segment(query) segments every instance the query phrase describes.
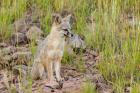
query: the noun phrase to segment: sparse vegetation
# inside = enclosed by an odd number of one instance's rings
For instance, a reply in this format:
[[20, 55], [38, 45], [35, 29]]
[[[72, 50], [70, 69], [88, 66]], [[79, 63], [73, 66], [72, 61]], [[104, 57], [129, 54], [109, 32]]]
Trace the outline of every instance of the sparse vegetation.
[[93, 84], [89, 82], [85, 83], [87, 84], [84, 84], [83, 88], [82, 93], [96, 93], [96, 92], [95, 88]]
[[[140, 0], [0, 0], [0, 42], [3, 42], [9, 39], [14, 31], [13, 26], [12, 26], [14, 22], [24, 16], [25, 16], [25, 12], [29, 11], [31, 9], [36, 11], [34, 15], [38, 15], [41, 20], [41, 28], [46, 36], [49, 33], [51, 25], [51, 17], [52, 13], [58, 12], [62, 12], [63, 10], [67, 10], [74, 14], [76, 21], [73, 28], [74, 32], [84, 36], [87, 46], [95, 49], [99, 50], [100, 56], [100, 61], [98, 65], [97, 65], [99, 70], [103, 75], [106, 80], [113, 86], [115, 93], [124, 93], [126, 86], [127, 86], [131, 89], [131, 93], [140, 93], [140, 36]], [[91, 87], [90, 83], [84, 87], [85, 93], [97, 93]], [[63, 60], [67, 65], [67, 61], [71, 61], [72, 56], [65, 55]], [[34, 42], [30, 43], [33, 54], [36, 48]], [[82, 66], [76, 66], [80, 69], [83, 69]], [[90, 17], [90, 23], [87, 22]]]

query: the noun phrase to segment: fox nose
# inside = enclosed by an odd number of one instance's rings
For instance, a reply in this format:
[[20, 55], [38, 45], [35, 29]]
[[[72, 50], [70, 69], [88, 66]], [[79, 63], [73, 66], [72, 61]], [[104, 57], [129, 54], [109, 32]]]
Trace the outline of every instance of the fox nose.
[[74, 36], [71, 32], [71, 37], [73, 37]]

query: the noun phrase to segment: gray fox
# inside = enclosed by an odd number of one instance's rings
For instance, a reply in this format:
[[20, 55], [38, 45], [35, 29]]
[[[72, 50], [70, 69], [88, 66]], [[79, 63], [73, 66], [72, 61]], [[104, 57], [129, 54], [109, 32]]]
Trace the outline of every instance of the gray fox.
[[[61, 60], [62, 59], [64, 50], [65, 44], [66, 39], [73, 36], [73, 34], [71, 32], [71, 26], [70, 22], [71, 18], [72, 15], [69, 15], [63, 18], [62, 18], [60, 14], [54, 14], [53, 17], [53, 22], [50, 34], [46, 37], [38, 47], [34, 60], [34, 62], [31, 71], [31, 75], [32, 79], [36, 79], [40, 78], [43, 79], [48, 78], [49, 82], [50, 82], [49, 84], [53, 85], [55, 82], [55, 78], [56, 76], [56, 80], [62, 88], [63, 82], [62, 84], [62, 79], [60, 74]], [[55, 77], [54, 75], [55, 72]]]

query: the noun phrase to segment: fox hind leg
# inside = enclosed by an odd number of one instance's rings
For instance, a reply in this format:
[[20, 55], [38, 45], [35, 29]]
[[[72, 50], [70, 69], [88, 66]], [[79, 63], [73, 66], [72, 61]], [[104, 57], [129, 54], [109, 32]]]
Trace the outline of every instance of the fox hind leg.
[[41, 63], [36, 64], [38, 63], [34, 64], [31, 70], [31, 75], [32, 79], [36, 80], [37, 79], [45, 79], [46, 77], [46, 75], [44, 67]]
[[46, 75], [47, 77], [43, 64], [39, 64], [38, 66], [39, 76], [40, 79], [46, 79]]

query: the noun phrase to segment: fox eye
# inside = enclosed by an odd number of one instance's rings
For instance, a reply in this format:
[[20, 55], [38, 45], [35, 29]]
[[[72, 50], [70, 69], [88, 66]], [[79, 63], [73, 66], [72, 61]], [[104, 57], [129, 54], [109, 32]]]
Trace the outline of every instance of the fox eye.
[[64, 31], [68, 31], [68, 29], [63, 29]]

